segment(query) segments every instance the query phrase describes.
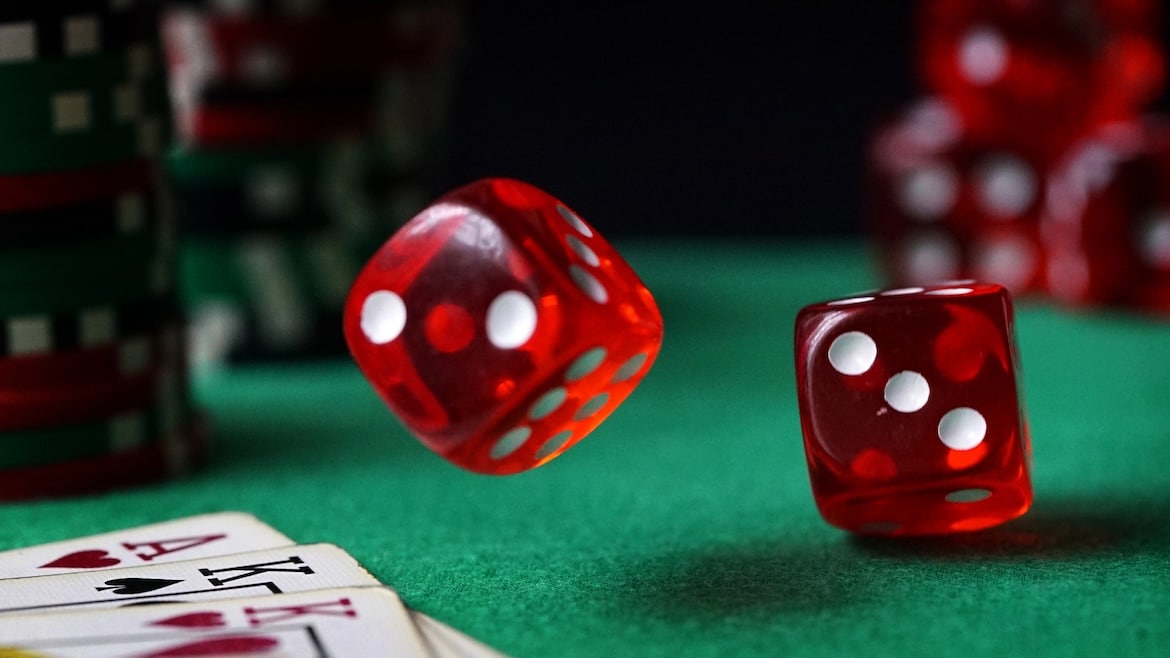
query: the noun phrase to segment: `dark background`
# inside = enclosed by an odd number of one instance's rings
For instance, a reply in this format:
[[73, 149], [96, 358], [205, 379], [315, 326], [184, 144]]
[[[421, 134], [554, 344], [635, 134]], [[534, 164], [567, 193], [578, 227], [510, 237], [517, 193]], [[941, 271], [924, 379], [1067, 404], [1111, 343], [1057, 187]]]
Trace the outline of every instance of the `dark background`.
[[467, 46], [457, 92], [447, 188], [484, 176], [501, 174], [526, 180], [561, 198], [607, 235], [744, 235], [853, 234], [863, 227], [862, 159], [866, 138], [878, 118], [908, 104], [919, 94], [912, 65], [913, 3], [839, 0], [744, 3], [733, 7], [704, 3], [639, 3], [638, 7], [514, 0], [466, 3]]

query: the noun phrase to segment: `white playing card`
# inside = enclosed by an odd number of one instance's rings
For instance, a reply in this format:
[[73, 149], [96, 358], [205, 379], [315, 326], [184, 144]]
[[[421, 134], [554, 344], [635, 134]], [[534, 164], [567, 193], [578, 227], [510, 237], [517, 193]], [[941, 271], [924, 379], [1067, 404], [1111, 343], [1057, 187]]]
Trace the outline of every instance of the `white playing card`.
[[337, 587], [379, 586], [379, 582], [342, 549], [327, 543], [304, 546], [294, 546], [170, 563], [50, 576], [40, 576], [0, 581], [0, 614], [36, 614], [74, 609], [84, 610], [156, 603], [193, 602], [272, 595]]
[[505, 654], [499, 652], [441, 622], [423, 613], [412, 610], [410, 613], [421, 635], [435, 658], [507, 658]]
[[291, 540], [251, 515], [238, 512], [225, 512], [197, 516], [31, 547], [0, 552], [0, 579], [79, 572], [151, 564], [158, 564], [291, 545]]
[[280, 656], [284, 658], [314, 658], [372, 656], [418, 657], [430, 656], [399, 597], [390, 589], [375, 587], [330, 589], [265, 597], [160, 606], [146, 606], [107, 610], [22, 617], [19, 624], [5, 624], [0, 630], [0, 656], [48, 653], [56, 658], [89, 658], [238, 655]]

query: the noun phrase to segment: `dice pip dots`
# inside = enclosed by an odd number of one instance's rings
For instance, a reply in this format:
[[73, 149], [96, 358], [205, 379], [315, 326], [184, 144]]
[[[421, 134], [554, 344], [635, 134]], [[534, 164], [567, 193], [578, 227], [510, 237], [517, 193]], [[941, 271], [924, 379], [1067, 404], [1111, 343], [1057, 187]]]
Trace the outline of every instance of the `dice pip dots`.
[[411, 220], [372, 256], [352, 287], [345, 310], [344, 329], [349, 348], [364, 375], [403, 424], [428, 447], [459, 466], [481, 473], [511, 474], [539, 466], [558, 456], [600, 424], [635, 388], [656, 358], [662, 341], [663, 321], [651, 294], [621, 256], [596, 231], [560, 201], [529, 184], [507, 179], [484, 179], [448, 193]]
[[1018, 363], [1009, 293], [997, 284], [964, 282], [946, 285], [891, 289], [810, 305], [801, 310], [796, 318], [795, 347], [799, 408], [813, 494], [822, 516], [831, 524], [860, 534], [931, 535], [988, 528], [1025, 514], [1031, 503], [1030, 448], [1017, 379]]

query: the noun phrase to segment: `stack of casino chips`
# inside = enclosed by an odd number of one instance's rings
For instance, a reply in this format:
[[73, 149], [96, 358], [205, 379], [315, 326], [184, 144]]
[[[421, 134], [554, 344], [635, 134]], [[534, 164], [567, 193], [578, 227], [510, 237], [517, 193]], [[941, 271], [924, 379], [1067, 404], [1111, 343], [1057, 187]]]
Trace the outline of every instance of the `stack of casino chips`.
[[873, 226], [885, 268], [894, 285], [913, 286], [949, 279], [972, 278], [1000, 282], [1014, 292], [1044, 295], [1075, 305], [1121, 304], [1162, 313], [1170, 312], [1170, 144], [1164, 122], [1142, 116], [1164, 83], [1164, 57], [1157, 35], [1159, 4], [1154, 0], [922, 0], [918, 15], [918, 69], [930, 95], [878, 130], [870, 150], [870, 180]]
[[203, 456], [206, 434], [188, 404], [180, 313], [174, 287], [175, 259], [174, 226], [162, 188], [157, 155], [163, 143], [167, 112], [153, 10], [133, 0], [61, 0], [0, 5], [0, 500], [77, 494], [164, 478], [187, 470]]
[[167, 161], [183, 238], [181, 258], [185, 297], [191, 316], [192, 359], [203, 366], [244, 359], [297, 357], [343, 353], [345, 347], [338, 328], [348, 286], [369, 254], [426, 202], [441, 154], [458, 32], [458, 7], [453, 2], [365, 0], [175, 0], [166, 7], [161, 21], [178, 139]]

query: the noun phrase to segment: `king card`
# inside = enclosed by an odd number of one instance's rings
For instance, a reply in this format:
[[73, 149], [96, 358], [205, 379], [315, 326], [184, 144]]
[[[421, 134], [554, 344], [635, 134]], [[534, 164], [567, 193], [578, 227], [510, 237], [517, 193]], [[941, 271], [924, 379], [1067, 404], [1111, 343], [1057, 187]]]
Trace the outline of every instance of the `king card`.
[[59, 658], [103, 658], [126, 657], [157, 658], [177, 656], [260, 655], [287, 658], [321, 658], [367, 656], [424, 657], [429, 655], [402, 602], [392, 590], [376, 587], [330, 589], [266, 597], [161, 606], [147, 606], [87, 612], [52, 614], [23, 618], [19, 624], [4, 624], [0, 631], [0, 655], [49, 655]]
[[325, 544], [295, 546], [171, 563], [49, 576], [40, 576], [0, 581], [0, 614], [35, 614], [72, 609], [96, 609], [158, 603], [171, 603], [253, 597], [338, 587], [377, 586], [381, 584], [353, 558], [336, 546]]

